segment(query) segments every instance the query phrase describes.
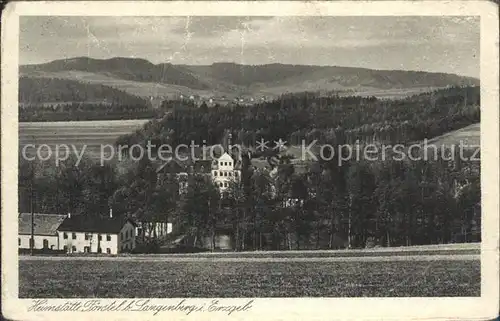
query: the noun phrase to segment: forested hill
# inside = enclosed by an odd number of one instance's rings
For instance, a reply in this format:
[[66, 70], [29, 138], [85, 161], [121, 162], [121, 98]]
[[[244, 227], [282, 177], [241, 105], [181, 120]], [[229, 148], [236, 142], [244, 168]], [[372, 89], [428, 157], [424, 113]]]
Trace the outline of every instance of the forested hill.
[[85, 56], [75, 58], [58, 60], [44, 64], [20, 66], [20, 75], [27, 77], [59, 78], [98, 84], [105, 84], [141, 97], [160, 96], [175, 98], [181, 94], [232, 98], [243, 97], [257, 98], [263, 96], [276, 97], [286, 92], [319, 91], [343, 91], [359, 93], [375, 93], [382, 96], [387, 92], [399, 96], [424, 90], [452, 86], [479, 85], [478, 79], [450, 74], [413, 71], [383, 70], [373, 70], [364, 68], [329, 66], [276, 64], [258, 65], [243, 65], [232, 63], [215, 63], [211, 65], [175, 65], [168, 63], [154, 64], [144, 59], [130, 58], [92, 59]]
[[35, 105], [51, 103], [54, 104], [78, 102], [93, 103], [103, 103], [113, 105], [134, 105], [143, 106], [147, 104], [144, 99], [131, 95], [127, 93], [105, 85], [80, 83], [80, 82], [64, 79], [38, 78], [33, 78], [21, 77], [19, 80], [19, 103], [28, 105], [31, 104]]
[[346, 97], [324, 97], [309, 93], [284, 95], [279, 99], [246, 107], [225, 107], [201, 108], [173, 107], [173, 111], [159, 121], [155, 121], [136, 133], [119, 138], [119, 143], [145, 143], [149, 138], [162, 143], [181, 144], [192, 141], [199, 142], [206, 140], [207, 144], [220, 144], [228, 131], [232, 132], [234, 141], [252, 147], [259, 138], [271, 141], [281, 139], [286, 140], [289, 145], [300, 145], [303, 140], [343, 144], [357, 141], [366, 142], [382, 142], [394, 144], [417, 141], [432, 137], [479, 122], [480, 118], [480, 96], [479, 87], [453, 87], [398, 100], [380, 100], [373, 97], [365, 98], [356, 96]]

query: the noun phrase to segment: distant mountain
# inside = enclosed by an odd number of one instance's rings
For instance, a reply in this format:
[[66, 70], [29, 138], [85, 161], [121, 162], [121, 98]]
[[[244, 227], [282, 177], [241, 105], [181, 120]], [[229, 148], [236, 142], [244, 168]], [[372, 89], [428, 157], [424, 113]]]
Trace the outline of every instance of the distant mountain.
[[443, 87], [450, 85], [478, 85], [477, 79], [469, 78], [450, 74], [409, 71], [381, 70], [375, 70], [360, 68], [328, 66], [289, 65], [285, 64], [250, 65], [242, 65], [231, 63], [215, 63], [209, 66], [191, 66], [183, 65], [182, 67], [190, 70], [195, 74], [207, 76], [218, 80], [243, 86], [250, 86], [262, 84], [270, 84], [294, 82], [316, 81], [320, 80], [330, 84], [336, 84], [340, 87], [368, 87], [384, 89], [420, 87], [424, 86]]
[[152, 82], [176, 85], [184, 86], [195, 89], [208, 89], [208, 85], [202, 83], [195, 77], [189, 73], [171, 64], [163, 64], [155, 65], [148, 61], [143, 59], [131, 58], [114, 58], [102, 60], [83, 57], [70, 59], [58, 60], [43, 64], [21, 66], [20, 71], [24, 74], [29, 74], [35, 72], [52, 72], [79, 71], [100, 74], [126, 80], [142, 82]]
[[155, 64], [143, 59], [127, 58], [96, 59], [84, 57], [65, 59], [37, 65], [25, 65], [20, 67], [20, 75], [31, 78], [51, 78], [66, 79], [85, 83], [102, 84], [122, 90], [134, 95], [145, 97], [156, 96], [171, 96], [198, 94], [203, 96], [222, 95], [227, 97], [250, 96], [276, 96], [286, 92], [319, 91], [345, 91], [365, 95], [385, 96], [389, 93], [399, 95], [412, 94], [432, 89], [458, 85], [479, 85], [478, 79], [450, 74], [412, 71], [376, 70], [348, 67], [275, 64], [259, 65], [241, 65], [233, 63], [216, 63], [204, 66], [161, 64]]

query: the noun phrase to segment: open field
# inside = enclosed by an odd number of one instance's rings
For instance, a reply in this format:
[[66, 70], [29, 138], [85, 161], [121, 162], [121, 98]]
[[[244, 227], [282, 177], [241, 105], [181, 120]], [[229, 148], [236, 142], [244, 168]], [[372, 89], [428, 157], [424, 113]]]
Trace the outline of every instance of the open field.
[[[233, 253], [165, 255], [146, 255], [111, 257], [19, 257], [19, 294], [21, 298], [34, 297], [196, 297], [299, 297], [303, 296], [318, 297], [393, 297], [416, 296], [480, 296], [480, 261], [478, 244], [459, 248], [447, 248], [440, 251], [429, 249], [420, 252], [400, 250], [362, 251], [315, 251], [279, 252], [249, 252], [242, 255]], [[344, 253], [358, 253], [348, 256]]]
[[[137, 120], [90, 121], [47, 122], [23, 122], [19, 123], [19, 146], [20, 152], [25, 144], [34, 144], [38, 147], [42, 144], [46, 144], [54, 151], [56, 145], [67, 144], [71, 150], [71, 145], [75, 146], [80, 153], [86, 144], [85, 154], [91, 156], [100, 152], [100, 145], [113, 144], [119, 136], [131, 133], [143, 126], [149, 120], [143, 119]], [[26, 152], [31, 156], [35, 149], [31, 147]]]
[[429, 140], [428, 145], [433, 144], [439, 147], [443, 145], [448, 146], [455, 145], [459, 145], [462, 141], [464, 145], [479, 147], [480, 145], [480, 123], [470, 125], [455, 131], [453, 131]]

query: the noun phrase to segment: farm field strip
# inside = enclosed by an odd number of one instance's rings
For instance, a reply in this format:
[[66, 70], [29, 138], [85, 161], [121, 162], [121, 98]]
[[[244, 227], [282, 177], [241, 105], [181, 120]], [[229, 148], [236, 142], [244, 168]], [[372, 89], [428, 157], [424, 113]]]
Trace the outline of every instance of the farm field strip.
[[110, 298], [157, 297], [171, 298], [190, 297], [394, 297], [421, 296], [480, 296], [480, 264], [478, 260], [464, 261], [415, 261], [363, 262], [356, 261], [342, 262], [325, 261], [241, 262], [231, 262], [195, 260], [191, 262], [104, 260], [20, 260], [19, 265], [19, 298], [89, 298], [93, 297]]
[[[74, 153], [72, 144], [80, 154], [86, 145], [85, 153], [92, 158], [100, 158], [100, 153], [101, 145], [114, 144], [119, 136], [132, 133], [143, 126], [149, 119], [140, 119], [138, 120], [87, 121], [49, 122], [31, 122], [19, 123], [19, 151], [28, 144], [35, 144], [39, 146], [43, 144], [48, 145], [54, 155], [56, 149], [56, 145], [65, 145], [70, 146], [70, 153]], [[28, 148], [27, 153], [30, 157], [36, 155], [36, 149], [32, 148]], [[44, 156], [47, 150], [42, 150], [41, 152]], [[64, 153], [65, 151], [62, 147], [59, 152]], [[106, 154], [110, 151], [105, 150]]]
[[324, 255], [362, 255], [374, 253], [374, 254], [381, 253], [423, 252], [432, 252], [457, 251], [476, 250], [478, 254], [481, 248], [481, 243], [458, 243], [454, 244], [445, 244], [425, 245], [394, 247], [381, 247], [366, 249], [353, 249], [345, 250], [347, 249], [327, 250], [301, 250], [279, 251], [262, 251], [232, 252], [211, 252], [187, 254], [170, 254], [173, 255], [190, 255], [194, 256], [207, 255], [232, 255], [243, 256], [248, 255], [252, 256], [257, 255], [268, 255], [273, 256], [277, 254], [280, 255], [307, 255], [311, 256]]
[[435, 261], [448, 260], [446, 261], [476, 260], [480, 260], [480, 254], [455, 254], [453, 255], [405, 255], [377, 256], [334, 257], [185, 257], [161, 256], [118, 256], [114, 257], [94, 256], [52, 256], [48, 257], [40, 256], [20, 256], [20, 259], [26, 261], [42, 261], [46, 260], [51, 261], [125, 261], [148, 262], [241, 262], [346, 262], [350, 261], [361, 262], [381, 262], [404, 261]]
[[19, 122], [19, 128], [51, 128], [49, 127], [59, 128], [70, 127], [68, 128], [83, 127], [98, 127], [107, 126], [111, 128], [124, 127], [124, 128], [129, 127], [141, 126], [150, 120], [148, 119], [134, 119], [130, 120], [105, 120], [83, 121], [67, 121], [45, 122]]
[[84, 138], [88, 137], [90, 138], [108, 136], [113, 136], [130, 133], [131, 132], [127, 130], [113, 131], [112, 132], [106, 131], [90, 130], [86, 131], [80, 130], [76, 133], [74, 129], [66, 131], [58, 131], [56, 130], [52, 131], [42, 130], [35, 132], [31, 131], [27, 132], [19, 132], [20, 139], [27, 139], [32, 140], [33, 135], [36, 135], [36, 139], [57, 139], [62, 138], [55, 135], [60, 135], [80, 137]]

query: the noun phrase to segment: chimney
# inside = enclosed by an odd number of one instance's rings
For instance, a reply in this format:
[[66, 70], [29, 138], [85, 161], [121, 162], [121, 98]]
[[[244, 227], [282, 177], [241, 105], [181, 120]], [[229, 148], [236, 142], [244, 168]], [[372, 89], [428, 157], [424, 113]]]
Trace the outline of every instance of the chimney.
[[112, 218], [113, 217], [112, 214], [112, 208], [110, 208], [109, 213], [109, 217]]
[[71, 213], [68, 212], [67, 217], [70, 218], [71, 218]]

